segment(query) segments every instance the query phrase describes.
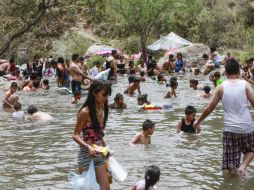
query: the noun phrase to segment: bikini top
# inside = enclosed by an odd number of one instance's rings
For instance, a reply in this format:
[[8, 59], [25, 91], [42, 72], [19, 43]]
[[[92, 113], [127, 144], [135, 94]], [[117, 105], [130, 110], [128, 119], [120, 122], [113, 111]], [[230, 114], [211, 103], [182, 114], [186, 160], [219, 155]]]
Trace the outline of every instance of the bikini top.
[[89, 124], [84, 128], [83, 129], [83, 139], [84, 141], [89, 143], [92, 144], [98, 144], [98, 142], [101, 142], [104, 136], [104, 131], [105, 127], [104, 125], [100, 127], [100, 129], [99, 133], [96, 133], [93, 128], [93, 126], [91, 123]]

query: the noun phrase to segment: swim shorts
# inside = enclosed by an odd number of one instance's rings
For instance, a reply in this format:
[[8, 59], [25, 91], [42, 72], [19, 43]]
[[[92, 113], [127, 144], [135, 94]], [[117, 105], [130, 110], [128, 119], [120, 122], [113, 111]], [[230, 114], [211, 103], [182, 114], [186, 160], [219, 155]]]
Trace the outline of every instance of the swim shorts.
[[104, 165], [106, 161], [106, 159], [103, 155], [98, 153], [97, 155], [96, 153], [96, 157], [92, 158], [92, 156], [91, 158], [88, 152], [88, 149], [84, 147], [80, 147], [80, 149], [78, 155], [78, 167], [81, 167], [84, 171], [88, 170], [91, 160], [92, 161], [93, 159], [95, 167], [98, 167]]
[[228, 132], [224, 131], [226, 132], [223, 132], [223, 157], [222, 170], [232, 170], [238, 168], [239, 168], [241, 159], [241, 153], [245, 154], [249, 152], [254, 152], [254, 132], [245, 134], [241, 134]]

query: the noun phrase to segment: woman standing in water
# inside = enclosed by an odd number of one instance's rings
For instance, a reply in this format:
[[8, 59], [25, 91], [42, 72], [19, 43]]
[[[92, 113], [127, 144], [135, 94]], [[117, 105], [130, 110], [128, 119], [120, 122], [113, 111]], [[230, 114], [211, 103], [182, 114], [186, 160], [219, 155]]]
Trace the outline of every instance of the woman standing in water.
[[[101, 146], [107, 146], [103, 138], [105, 126], [108, 118], [108, 96], [111, 92], [111, 88], [106, 84], [98, 81], [94, 81], [91, 85], [88, 96], [86, 101], [80, 110], [77, 117], [77, 123], [72, 137], [80, 146], [80, 150], [78, 154], [78, 164], [80, 173], [88, 170], [91, 160], [95, 161], [94, 162], [97, 181], [99, 183], [101, 190], [109, 190], [110, 186], [108, 180], [106, 168], [105, 163], [105, 157], [101, 154], [95, 151], [95, 149], [91, 146], [94, 144]], [[81, 131], [83, 134], [83, 140], [80, 136]]]

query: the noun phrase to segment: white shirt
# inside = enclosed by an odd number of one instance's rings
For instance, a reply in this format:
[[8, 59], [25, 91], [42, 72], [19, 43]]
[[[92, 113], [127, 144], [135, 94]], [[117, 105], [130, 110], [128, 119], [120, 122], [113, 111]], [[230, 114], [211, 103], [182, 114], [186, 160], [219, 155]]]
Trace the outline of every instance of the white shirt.
[[[139, 181], [136, 185], [136, 190], [144, 190], [145, 188], [145, 180], [143, 180]], [[149, 190], [156, 190], [154, 188], [150, 186], [148, 189]]]
[[235, 82], [234, 82], [227, 80], [222, 83], [223, 87], [223, 93], [222, 102], [224, 110], [224, 130], [233, 133], [238, 133], [243, 134], [250, 133], [254, 131], [254, 125], [248, 106], [248, 99], [246, 93], [246, 81], [244, 80], [235, 80]]
[[24, 117], [24, 112], [22, 111], [18, 111], [13, 113], [13, 118], [18, 121], [23, 121], [25, 116]]
[[99, 71], [97, 67], [95, 65], [90, 71], [93, 78], [100, 73], [99, 72]]

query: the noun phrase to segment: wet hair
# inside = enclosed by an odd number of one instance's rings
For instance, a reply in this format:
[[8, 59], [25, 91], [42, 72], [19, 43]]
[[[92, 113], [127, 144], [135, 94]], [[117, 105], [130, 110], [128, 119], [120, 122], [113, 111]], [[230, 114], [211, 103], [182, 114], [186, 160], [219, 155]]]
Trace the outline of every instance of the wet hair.
[[225, 66], [225, 70], [228, 75], [231, 75], [238, 74], [240, 69], [240, 65], [238, 61], [235, 59], [230, 59], [228, 60], [227, 61]]
[[38, 112], [37, 106], [36, 108], [34, 105], [30, 105], [28, 108], [28, 113], [31, 115], [37, 112]]
[[170, 80], [170, 86], [173, 87], [177, 85], [177, 78], [175, 77], [171, 77]]
[[18, 88], [18, 86], [17, 82], [12, 82], [10, 88]]
[[81, 95], [81, 91], [77, 90], [74, 92], [74, 97]]
[[44, 85], [49, 85], [49, 80], [48, 79], [44, 79], [43, 82]]
[[37, 80], [37, 79], [33, 81], [33, 86], [34, 88], [38, 88], [40, 85], [40, 80]]
[[146, 131], [150, 128], [154, 128], [155, 127], [155, 123], [148, 119], [144, 121], [143, 124], [143, 131]]
[[[97, 117], [96, 110], [96, 105], [95, 98], [94, 94], [95, 94], [103, 90], [105, 90], [106, 95], [110, 95], [111, 93], [111, 87], [109, 83], [98, 81], [94, 80], [96, 81], [93, 81], [89, 89], [88, 95], [86, 100], [82, 107], [81, 106], [80, 112], [84, 107], [88, 107], [89, 111], [89, 114], [93, 128], [93, 130], [97, 133], [99, 133], [101, 128]], [[104, 105], [104, 125], [106, 125], [106, 122], [108, 118], [108, 114], [109, 110], [108, 105], [108, 101], [106, 101]]]
[[198, 80], [194, 79], [192, 79], [188, 81], [192, 84], [198, 85], [199, 84]]
[[14, 63], [15, 61], [14, 57], [11, 57], [9, 60], [10, 64]]
[[215, 77], [220, 78], [221, 76], [220, 72], [218, 71], [217, 71], [212, 75]]
[[204, 90], [206, 94], [210, 93], [211, 89], [209, 86], [205, 86], [203, 90]]
[[115, 49], [111, 51], [111, 53], [112, 55], [117, 53], [117, 49], [116, 51]]
[[145, 72], [143, 71], [141, 71], [140, 74], [140, 76], [143, 76], [141, 77], [145, 76]]
[[206, 59], [210, 59], [209, 58], [208, 54], [204, 53], [206, 54], [203, 54], [202, 58], [208, 60]]
[[145, 189], [143, 190], [148, 190], [149, 188], [149, 187], [153, 186], [159, 181], [160, 177], [160, 171], [159, 167], [152, 165], [151, 167], [150, 165], [146, 171], [145, 176]]
[[133, 82], [135, 83], [136, 82], [140, 82], [140, 78], [138, 77], [134, 77]]
[[16, 102], [14, 105], [14, 109], [17, 111], [17, 110], [21, 110], [22, 106], [20, 102]]
[[163, 75], [161, 74], [159, 74], [157, 78], [157, 79], [159, 82], [163, 79]]
[[169, 60], [173, 59], [174, 57], [174, 55], [172, 54], [169, 55]]
[[195, 107], [191, 106], [187, 106], [185, 109], [185, 114], [188, 115], [189, 115], [193, 113], [197, 113], [197, 111]]
[[147, 101], [147, 99], [148, 95], [146, 94], [142, 94], [144, 95], [140, 95], [137, 97], [137, 101]]
[[80, 56], [79, 59], [80, 61], [84, 61], [84, 57], [82, 56]]
[[64, 58], [62, 57], [58, 57], [58, 61], [56, 62], [63, 64], [64, 64]]
[[215, 46], [211, 46], [210, 49], [211, 52], [215, 52], [216, 51], [216, 47]]
[[120, 99], [121, 98], [123, 98], [123, 94], [119, 93], [117, 93], [114, 99], [116, 101]]
[[73, 54], [72, 57], [72, 61], [77, 61], [79, 57], [79, 54]]
[[133, 83], [134, 81], [135, 75], [130, 75], [128, 78], [129, 84]]

